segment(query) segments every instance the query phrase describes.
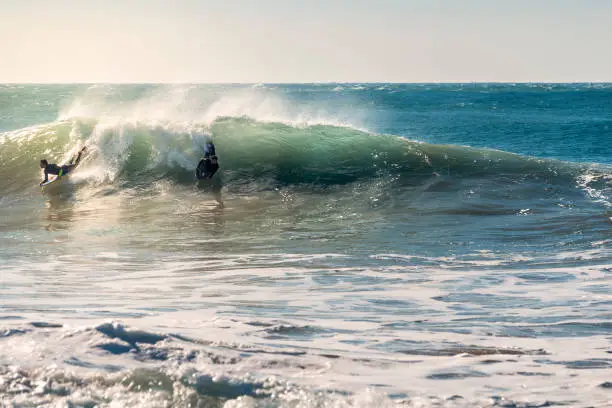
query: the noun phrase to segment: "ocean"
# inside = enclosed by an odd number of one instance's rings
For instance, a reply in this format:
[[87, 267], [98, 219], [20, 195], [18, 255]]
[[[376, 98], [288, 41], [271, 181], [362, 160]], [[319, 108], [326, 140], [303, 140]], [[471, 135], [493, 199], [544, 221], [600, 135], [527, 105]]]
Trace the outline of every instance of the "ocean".
[[[612, 407], [612, 84], [381, 84], [90, 85], [0, 85], [0, 405], [11, 407], [518, 407]], [[41, 190], [39, 160], [66, 163], [83, 146], [88, 147], [78, 168], [59, 182]], [[194, 172], [206, 141], [213, 138], [221, 168], [211, 181], [195, 181]]]

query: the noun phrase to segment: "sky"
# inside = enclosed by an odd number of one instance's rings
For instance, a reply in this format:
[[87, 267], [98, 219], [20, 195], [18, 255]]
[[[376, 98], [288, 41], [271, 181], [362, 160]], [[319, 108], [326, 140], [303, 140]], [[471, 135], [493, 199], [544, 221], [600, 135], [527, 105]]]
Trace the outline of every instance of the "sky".
[[248, 0], [0, 0], [0, 82], [72, 83], [77, 82], [253, 83], [324, 82], [612, 82], [612, 0]]

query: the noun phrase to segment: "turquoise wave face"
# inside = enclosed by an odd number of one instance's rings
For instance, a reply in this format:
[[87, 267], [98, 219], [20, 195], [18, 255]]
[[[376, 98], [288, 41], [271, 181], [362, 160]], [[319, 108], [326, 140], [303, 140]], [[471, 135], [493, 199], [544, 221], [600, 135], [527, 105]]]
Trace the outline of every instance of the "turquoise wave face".
[[136, 123], [101, 124], [94, 121], [73, 120], [26, 129], [6, 135], [1, 145], [2, 170], [3, 180], [17, 179], [28, 183], [10, 185], [24, 189], [36, 177], [38, 160], [44, 158], [52, 162], [65, 162], [83, 145], [88, 146], [88, 152], [82, 167], [94, 172], [94, 179], [112, 183], [126, 181], [147, 183], [164, 178], [180, 183], [188, 183], [194, 180], [191, 176], [202, 153], [205, 141], [212, 136], [222, 163], [222, 178], [229, 183], [256, 183], [259, 179], [264, 184], [343, 184], [374, 178], [395, 178], [399, 184], [416, 185], [436, 176], [459, 179], [478, 177], [483, 179], [536, 180], [551, 184], [574, 183], [577, 176], [588, 170], [587, 166], [523, 156], [496, 150], [414, 142], [394, 135], [377, 135], [346, 127], [321, 125], [298, 127], [272, 122], [265, 123], [246, 118], [219, 118], [207, 127], [207, 132], [176, 130], [172, 124], [149, 125]]
[[181, 185], [193, 185], [194, 171], [206, 141], [213, 138], [222, 166], [217, 178], [227, 190], [239, 190], [248, 185], [251, 192], [289, 185], [317, 188], [354, 183], [385, 181], [389, 190], [402, 187], [417, 187], [430, 190], [447, 191], [451, 194], [471, 188], [500, 190], [510, 187], [515, 195], [517, 186], [523, 187], [521, 194], [536, 197], [544, 191], [555, 189], [568, 194], [582, 194], [584, 189], [606, 200], [610, 191], [609, 178], [606, 168], [524, 156], [497, 150], [414, 142], [398, 136], [374, 134], [352, 128], [326, 125], [294, 126], [276, 122], [262, 122], [247, 118], [222, 117], [209, 124], [190, 123], [188, 127], [178, 127], [173, 123], [159, 123], [119, 122], [110, 124], [91, 119], [72, 119], [6, 133], [0, 145], [0, 187], [5, 194], [36, 188], [39, 175], [38, 161], [43, 158], [60, 164], [69, 160], [82, 145], [89, 147], [79, 171], [84, 179], [82, 185], [115, 185], [130, 188], [137, 186], [145, 187], [156, 181], [164, 180]]

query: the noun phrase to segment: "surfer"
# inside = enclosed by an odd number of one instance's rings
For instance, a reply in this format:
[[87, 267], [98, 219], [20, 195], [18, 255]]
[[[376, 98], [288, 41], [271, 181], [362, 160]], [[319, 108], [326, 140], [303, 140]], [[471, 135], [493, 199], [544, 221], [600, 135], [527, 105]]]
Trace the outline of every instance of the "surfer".
[[215, 152], [215, 147], [212, 141], [207, 141], [204, 150], [204, 157], [200, 161], [196, 169], [196, 177], [199, 179], [211, 179], [218, 169], [219, 168], [218, 159]]
[[71, 172], [79, 163], [81, 159], [82, 154], [86, 149], [85, 145], [78, 153], [75, 159], [71, 159], [69, 163], [65, 165], [59, 166], [55, 164], [49, 164], [47, 160], [45, 159], [40, 160], [40, 166], [44, 171], [45, 179], [40, 183], [41, 185], [48, 181], [48, 174], [56, 175], [59, 177], [63, 176]]

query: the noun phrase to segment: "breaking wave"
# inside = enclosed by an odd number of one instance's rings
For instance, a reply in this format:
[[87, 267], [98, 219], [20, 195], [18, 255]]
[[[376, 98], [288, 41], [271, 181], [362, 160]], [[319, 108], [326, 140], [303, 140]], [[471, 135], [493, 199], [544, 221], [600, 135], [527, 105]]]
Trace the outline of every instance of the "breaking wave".
[[248, 117], [220, 117], [209, 123], [177, 124], [173, 122], [140, 123], [120, 121], [111, 124], [92, 119], [75, 118], [5, 133], [0, 140], [0, 190], [5, 194], [32, 189], [40, 176], [37, 161], [43, 157], [52, 162], [65, 162], [84, 144], [89, 148], [80, 170], [72, 177], [88, 185], [113, 184], [122, 187], [146, 186], [156, 181], [165, 180], [180, 184], [194, 183], [194, 171], [206, 140], [213, 138], [222, 165], [218, 178], [229, 189], [246, 185], [252, 186], [251, 190], [266, 189], [281, 185], [306, 185], [321, 187], [383, 179], [394, 185], [407, 186], [424, 186], [431, 190], [451, 190], [466, 179], [479, 179], [502, 185], [533, 183], [549, 188], [580, 188], [593, 198], [609, 206], [612, 178], [605, 168], [524, 156], [496, 150], [415, 142], [398, 136], [373, 134], [349, 127], [326, 125], [297, 126], [278, 122], [258, 121]]

